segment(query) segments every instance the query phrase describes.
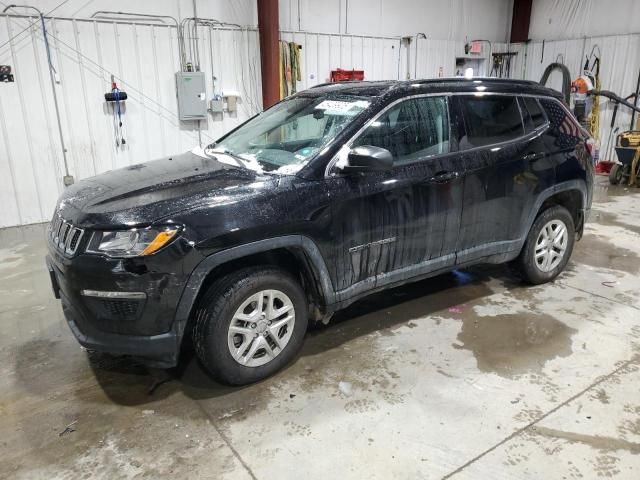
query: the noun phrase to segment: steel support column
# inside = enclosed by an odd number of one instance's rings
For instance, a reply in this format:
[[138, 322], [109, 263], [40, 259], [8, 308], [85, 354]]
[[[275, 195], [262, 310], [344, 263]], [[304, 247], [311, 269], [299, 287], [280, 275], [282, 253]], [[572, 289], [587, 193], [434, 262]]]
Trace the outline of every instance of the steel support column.
[[280, 98], [279, 75], [279, 23], [278, 0], [257, 0], [261, 66], [263, 110], [278, 102]]

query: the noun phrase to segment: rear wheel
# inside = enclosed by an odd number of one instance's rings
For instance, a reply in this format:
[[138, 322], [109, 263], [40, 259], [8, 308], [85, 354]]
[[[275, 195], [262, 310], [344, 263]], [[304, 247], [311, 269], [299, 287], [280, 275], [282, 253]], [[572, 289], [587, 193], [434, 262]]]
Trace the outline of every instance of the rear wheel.
[[221, 382], [233, 385], [243, 385], [263, 379], [285, 366], [295, 355], [302, 345], [308, 322], [306, 297], [298, 282], [287, 272], [273, 267], [252, 267], [235, 272], [215, 282], [204, 295], [195, 313], [193, 340], [197, 355], [207, 370]]
[[531, 228], [519, 257], [516, 261], [517, 266], [524, 280], [532, 284], [539, 284], [551, 281], [559, 275], [565, 267], [571, 255], [575, 239], [575, 228], [572, 216], [567, 209], [561, 206], [553, 206], [539, 214]]

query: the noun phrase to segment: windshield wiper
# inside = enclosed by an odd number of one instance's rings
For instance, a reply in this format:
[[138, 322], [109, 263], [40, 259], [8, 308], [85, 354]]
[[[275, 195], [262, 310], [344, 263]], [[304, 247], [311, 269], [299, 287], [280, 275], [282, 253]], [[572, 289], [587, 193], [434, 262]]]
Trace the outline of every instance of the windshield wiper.
[[[236, 161], [239, 167], [243, 168], [247, 168], [246, 164], [244, 163], [245, 161], [242, 157], [234, 153], [227, 149], [222, 149], [222, 150], [218, 152], [213, 152], [216, 153], [221, 153], [227, 155], [232, 158]], [[211, 144], [204, 150], [205, 154], [206, 154], [207, 150], [211, 149], [215, 146], [215, 142]]]
[[247, 160], [245, 159], [241, 156], [227, 149], [224, 149], [222, 153], [223, 153], [229, 156], [234, 159], [238, 163], [240, 167], [247, 169], [248, 169], [247, 164]]

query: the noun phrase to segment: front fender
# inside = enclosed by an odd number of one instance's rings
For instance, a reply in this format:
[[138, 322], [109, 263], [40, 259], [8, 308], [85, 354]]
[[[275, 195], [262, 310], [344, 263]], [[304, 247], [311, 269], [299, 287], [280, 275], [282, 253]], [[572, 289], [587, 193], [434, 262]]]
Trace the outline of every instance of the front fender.
[[179, 301], [174, 321], [173, 329], [180, 343], [192, 310], [202, 286], [205, 280], [211, 271], [224, 263], [251, 255], [266, 252], [280, 248], [293, 247], [301, 249], [308, 256], [319, 282], [322, 293], [327, 304], [335, 303], [335, 292], [324, 260], [316, 244], [308, 237], [301, 235], [288, 235], [257, 241], [234, 247], [212, 254], [200, 262], [191, 274]]

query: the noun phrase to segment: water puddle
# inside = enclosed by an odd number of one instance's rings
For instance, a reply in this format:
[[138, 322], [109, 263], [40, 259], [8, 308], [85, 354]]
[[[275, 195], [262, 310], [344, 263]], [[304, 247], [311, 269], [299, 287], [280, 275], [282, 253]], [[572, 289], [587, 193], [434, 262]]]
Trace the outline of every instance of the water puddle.
[[461, 345], [454, 344], [454, 347], [470, 350], [476, 359], [478, 367], [482, 372], [492, 372], [508, 377], [528, 372], [541, 370], [549, 360], [559, 357], [568, 357], [572, 352], [571, 337], [576, 331], [548, 315], [542, 314], [505, 314], [487, 317], [479, 317], [472, 315], [464, 320], [458, 339]]

